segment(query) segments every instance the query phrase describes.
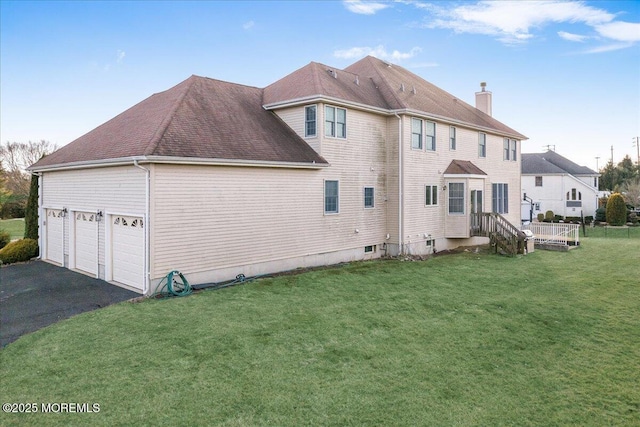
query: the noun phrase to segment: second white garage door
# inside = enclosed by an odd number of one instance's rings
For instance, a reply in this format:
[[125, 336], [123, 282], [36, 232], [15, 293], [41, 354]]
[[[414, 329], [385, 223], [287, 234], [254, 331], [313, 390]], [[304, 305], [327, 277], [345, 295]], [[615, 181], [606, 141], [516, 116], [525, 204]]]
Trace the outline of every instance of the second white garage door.
[[112, 279], [117, 282], [130, 286], [143, 292], [144, 272], [144, 226], [142, 217], [122, 216], [113, 215], [111, 218], [112, 242]]
[[75, 226], [75, 268], [97, 276], [98, 264], [98, 246], [97, 239], [98, 223], [96, 220], [96, 214], [89, 212], [74, 212]]

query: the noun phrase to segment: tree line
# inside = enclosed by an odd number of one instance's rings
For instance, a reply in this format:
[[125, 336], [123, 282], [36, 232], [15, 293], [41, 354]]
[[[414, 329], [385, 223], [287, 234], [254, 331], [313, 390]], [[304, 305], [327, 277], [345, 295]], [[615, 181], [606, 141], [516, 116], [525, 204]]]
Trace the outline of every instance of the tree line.
[[635, 207], [640, 207], [640, 164], [635, 164], [628, 155], [615, 166], [611, 160], [599, 171], [601, 175], [599, 179], [599, 190], [604, 191], [610, 191], [613, 193], [622, 193], [626, 203]]

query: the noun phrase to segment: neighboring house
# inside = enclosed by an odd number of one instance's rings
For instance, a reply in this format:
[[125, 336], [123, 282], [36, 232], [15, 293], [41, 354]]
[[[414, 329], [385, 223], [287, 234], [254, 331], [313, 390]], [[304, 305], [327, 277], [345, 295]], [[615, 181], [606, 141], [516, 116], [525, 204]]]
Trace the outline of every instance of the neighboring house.
[[[550, 210], [556, 215], [568, 217], [595, 216], [595, 212], [598, 206], [598, 173], [585, 166], [581, 166], [551, 150], [544, 153], [522, 153], [522, 195], [533, 202], [533, 219], [539, 214]], [[529, 203], [523, 201], [523, 220], [528, 219]]]
[[228, 280], [243, 272], [246, 276], [397, 254], [429, 254], [436, 250], [487, 242], [487, 238], [472, 235], [471, 212], [500, 212], [510, 223], [519, 224], [520, 144], [526, 137], [491, 117], [491, 93], [484, 90], [475, 94], [478, 110], [401, 67], [368, 56], [343, 70], [313, 62], [263, 89], [194, 76], [168, 90], [152, 96], [31, 166], [30, 170], [40, 176], [41, 258], [150, 295], [167, 272], [178, 269], [194, 284]]

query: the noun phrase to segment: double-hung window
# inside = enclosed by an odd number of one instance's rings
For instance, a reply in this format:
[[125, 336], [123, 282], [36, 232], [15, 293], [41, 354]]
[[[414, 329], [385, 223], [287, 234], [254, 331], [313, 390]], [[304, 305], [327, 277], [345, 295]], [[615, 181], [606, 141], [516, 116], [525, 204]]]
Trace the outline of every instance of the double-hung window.
[[509, 212], [508, 207], [508, 183], [493, 183], [492, 186], [492, 211], [500, 214], [504, 214]]
[[305, 106], [305, 137], [314, 137], [317, 135], [316, 131], [317, 127], [316, 116], [316, 105], [310, 106]]
[[335, 180], [326, 180], [324, 183], [324, 210], [325, 214], [338, 213], [339, 211], [339, 181]]
[[478, 133], [478, 156], [483, 158], [486, 157], [486, 134], [482, 133]]
[[450, 150], [456, 150], [456, 128], [452, 126], [450, 127], [449, 146]]
[[543, 177], [541, 176], [535, 176], [535, 186], [538, 187], [542, 187], [543, 185]]
[[367, 208], [374, 208], [374, 188], [372, 187], [364, 187], [364, 207]]
[[426, 150], [431, 151], [436, 151], [436, 126], [435, 122], [425, 121], [426, 127], [425, 138]]
[[325, 136], [332, 137], [342, 138], [346, 138], [346, 110], [341, 108], [326, 106], [325, 109]]
[[503, 160], [510, 160], [510, 155], [511, 151], [510, 150], [510, 141], [508, 138], [504, 138], [503, 147]]
[[511, 140], [511, 159], [512, 161], [516, 161], [517, 159], [517, 141], [515, 140]]
[[423, 136], [422, 119], [412, 118], [411, 126], [412, 132], [411, 148], [416, 149], [422, 150], [422, 134]]
[[437, 185], [426, 185], [425, 190], [425, 204], [426, 206], [430, 206], [437, 205], [438, 201], [438, 189]]
[[517, 141], [506, 138], [504, 138], [504, 144], [503, 159], [505, 160], [516, 161], [517, 157]]
[[449, 183], [448, 187], [449, 195], [449, 206], [448, 210], [449, 214], [464, 214], [464, 183]]

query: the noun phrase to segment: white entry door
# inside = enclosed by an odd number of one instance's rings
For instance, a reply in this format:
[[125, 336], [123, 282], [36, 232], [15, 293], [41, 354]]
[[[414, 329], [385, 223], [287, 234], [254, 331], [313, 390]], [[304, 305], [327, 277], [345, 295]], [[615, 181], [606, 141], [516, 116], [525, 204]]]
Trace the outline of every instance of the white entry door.
[[98, 268], [98, 238], [97, 234], [98, 230], [98, 223], [96, 220], [96, 213], [90, 212], [74, 212], [75, 236], [75, 268], [97, 276]]
[[144, 226], [142, 217], [137, 217], [113, 215], [110, 220], [112, 233], [111, 244], [112, 274], [112, 279], [116, 281], [143, 291], [144, 277]]
[[46, 221], [45, 225], [46, 241], [44, 257], [47, 260], [63, 265], [64, 261], [63, 248], [63, 211], [58, 209], [46, 209]]

